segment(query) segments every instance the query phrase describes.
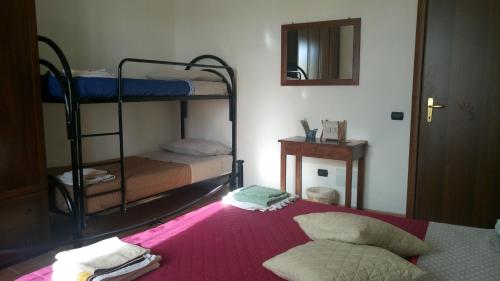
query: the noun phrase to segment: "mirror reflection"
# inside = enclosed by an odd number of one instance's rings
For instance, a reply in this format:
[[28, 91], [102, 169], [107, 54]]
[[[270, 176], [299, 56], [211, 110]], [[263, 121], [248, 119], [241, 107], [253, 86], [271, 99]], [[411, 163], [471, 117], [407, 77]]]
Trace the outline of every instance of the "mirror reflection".
[[320, 85], [343, 84], [358, 84], [359, 66], [359, 53], [360, 19], [347, 19], [330, 21], [284, 25], [282, 28], [282, 52], [282, 85]]
[[296, 30], [289, 30], [287, 36], [287, 79], [303, 80], [316, 79], [352, 79], [353, 51], [353, 45], [354, 25], [348, 26], [312, 28], [304, 28]]

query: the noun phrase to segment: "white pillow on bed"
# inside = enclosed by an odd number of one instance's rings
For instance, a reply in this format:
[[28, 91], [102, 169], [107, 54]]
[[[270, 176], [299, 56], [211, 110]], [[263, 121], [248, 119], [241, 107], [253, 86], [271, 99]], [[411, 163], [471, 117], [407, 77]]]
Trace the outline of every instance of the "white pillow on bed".
[[387, 281], [403, 281], [420, 280], [426, 273], [406, 260], [384, 249], [372, 246], [358, 245], [328, 240], [316, 240], [295, 247], [264, 262], [263, 266], [285, 280], [304, 281], [378, 281], [382, 280]]
[[227, 155], [231, 153], [231, 148], [223, 144], [218, 142], [199, 139], [182, 139], [167, 143], [161, 146], [163, 150], [175, 153], [191, 155], [196, 156], [208, 156]]
[[428, 245], [417, 237], [391, 224], [371, 217], [341, 212], [325, 212], [323, 213], [311, 213], [294, 217], [294, 219], [305, 233], [313, 240], [326, 239], [335, 240], [349, 243], [371, 245], [381, 247], [393, 252], [403, 257], [408, 257], [422, 254], [428, 250]]
[[161, 80], [178, 79], [183, 80], [206, 81], [221, 82], [222, 78], [216, 74], [206, 71], [195, 69], [187, 70], [183, 70], [168, 69], [164, 70], [158, 71], [154, 73], [150, 73], [146, 75], [146, 78], [151, 79]]

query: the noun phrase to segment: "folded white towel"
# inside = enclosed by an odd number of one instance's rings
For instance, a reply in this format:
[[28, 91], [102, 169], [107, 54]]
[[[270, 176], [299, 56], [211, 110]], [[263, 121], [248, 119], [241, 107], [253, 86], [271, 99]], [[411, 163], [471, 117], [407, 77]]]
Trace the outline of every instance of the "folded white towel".
[[[153, 263], [157, 263], [161, 260], [161, 256], [156, 255], [146, 254], [143, 261], [136, 263], [108, 273], [96, 276], [91, 279], [93, 281], [101, 281], [113, 279], [114, 280], [124, 280], [126, 276], [130, 276], [131, 275], [139, 272]], [[141, 276], [142, 275], [148, 272], [142, 272]]]
[[124, 242], [116, 237], [113, 237], [88, 246], [72, 250], [65, 251], [58, 253], [55, 257], [57, 261], [53, 265], [53, 280], [73, 280], [82, 279], [84, 280], [98, 272], [103, 274], [118, 270], [117, 267], [121, 266], [133, 260], [149, 254], [150, 250], [142, 247]]
[[238, 201], [233, 198], [233, 192], [229, 192], [227, 195], [222, 198], [222, 203], [225, 204], [231, 205], [238, 208], [246, 210], [255, 211], [257, 210], [262, 212], [269, 211], [274, 211], [282, 208], [294, 203], [298, 197], [297, 195], [292, 195], [289, 197], [273, 204], [267, 207], [263, 207], [260, 205], [248, 202], [242, 202]]
[[[115, 176], [110, 174], [106, 174], [106, 175], [97, 176], [93, 178], [88, 179], [84, 179], [84, 182], [85, 186], [86, 186], [99, 183], [113, 180], [116, 178]], [[71, 186], [73, 185], [73, 180], [71, 176], [71, 178], [61, 175], [57, 177], [63, 184]]]
[[[83, 168], [84, 183], [86, 186], [102, 182], [113, 180], [116, 178], [114, 175], [106, 173], [108, 171], [94, 169], [92, 168], [85, 168], [84, 170]], [[57, 176], [57, 177], [63, 184], [72, 186], [73, 184], [73, 178], [72, 173], [73, 172], [69, 171], [61, 175]]]
[[95, 271], [93, 275], [88, 272], [82, 272], [79, 267], [73, 264], [60, 261], [55, 262], [52, 267], [52, 281], [62, 281], [75, 280], [80, 281], [85, 280], [96, 281], [115, 280], [113, 281], [124, 280], [133, 280], [158, 267], [162, 256], [149, 254], [142, 255], [138, 261], [125, 266], [116, 268], [116, 270], [102, 271]]
[[[100, 170], [92, 168], [84, 168], [83, 171], [84, 179], [88, 179], [107, 174], [107, 171], [103, 170]], [[72, 171], [68, 171], [63, 174], [63, 176], [68, 178], [72, 178]]]

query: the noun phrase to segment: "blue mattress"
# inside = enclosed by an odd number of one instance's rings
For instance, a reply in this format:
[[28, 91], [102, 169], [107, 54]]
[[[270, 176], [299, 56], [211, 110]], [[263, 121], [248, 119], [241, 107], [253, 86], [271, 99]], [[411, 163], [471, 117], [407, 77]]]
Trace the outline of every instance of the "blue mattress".
[[[182, 80], [161, 80], [137, 79], [123, 78], [123, 96], [125, 100], [128, 98], [148, 98], [152, 99], [164, 97], [168, 97], [189, 96], [194, 90], [190, 81]], [[109, 101], [116, 100], [118, 90], [118, 78], [78, 77], [73, 79], [74, 83], [74, 89], [81, 101]], [[64, 92], [54, 75], [44, 75], [41, 77], [42, 85], [42, 97], [45, 102], [62, 102], [64, 99]]]

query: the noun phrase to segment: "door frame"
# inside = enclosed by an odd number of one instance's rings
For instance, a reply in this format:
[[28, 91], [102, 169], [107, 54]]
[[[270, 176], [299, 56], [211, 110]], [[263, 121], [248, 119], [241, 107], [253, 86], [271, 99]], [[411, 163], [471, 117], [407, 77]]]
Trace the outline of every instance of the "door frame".
[[409, 154], [407, 193], [407, 199], [406, 216], [409, 218], [415, 218], [415, 209], [416, 191], [418, 160], [419, 134], [420, 123], [422, 111], [421, 110], [423, 62], [424, 54], [427, 11], [428, 0], [418, 0], [417, 22], [416, 31], [413, 79], [412, 95], [411, 118]]

